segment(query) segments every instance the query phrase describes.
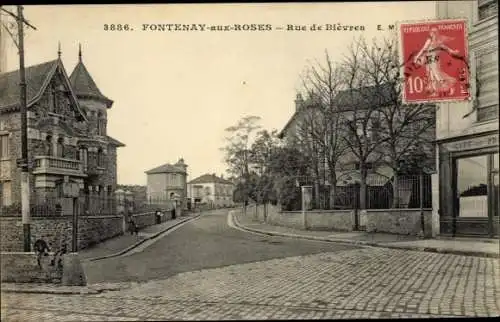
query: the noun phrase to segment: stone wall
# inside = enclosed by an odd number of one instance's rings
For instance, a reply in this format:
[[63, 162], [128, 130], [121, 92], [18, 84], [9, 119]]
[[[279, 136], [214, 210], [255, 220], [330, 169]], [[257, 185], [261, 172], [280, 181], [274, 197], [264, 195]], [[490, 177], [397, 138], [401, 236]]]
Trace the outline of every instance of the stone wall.
[[137, 214], [133, 215], [133, 217], [138, 229], [140, 229], [148, 226], [153, 225], [156, 223], [156, 216], [154, 212], [149, 212], [151, 213]]
[[[68, 216], [60, 216], [56, 217], [34, 217], [31, 221], [31, 246], [33, 247], [34, 242], [40, 238], [46, 241], [51, 249], [57, 250], [63, 243], [67, 244], [68, 250], [72, 250], [72, 217]], [[114, 237], [123, 233], [123, 216], [83, 216], [79, 218], [78, 230], [79, 240], [79, 249], [83, 249], [107, 239]], [[2, 251], [9, 252], [23, 252], [23, 228], [20, 217], [2, 217], [0, 220], [0, 246]]]
[[[418, 235], [421, 230], [421, 213], [420, 209], [390, 209], [386, 210], [371, 210], [367, 213], [366, 232], [381, 232], [405, 235]], [[424, 230], [426, 238], [432, 236], [432, 209], [424, 209]]]
[[79, 235], [78, 244], [79, 244], [78, 249], [84, 249], [102, 241], [123, 234], [123, 216], [88, 216], [80, 219], [78, 230]]
[[272, 211], [268, 211], [267, 218], [266, 222], [273, 225], [277, 225], [282, 226], [298, 229], [303, 229], [304, 225], [302, 212], [292, 211], [286, 212]]
[[42, 269], [38, 267], [36, 254], [33, 252], [28, 253], [22, 252], [1, 252], [1, 282], [7, 282], [24, 283], [28, 282], [53, 283], [61, 283], [62, 275], [62, 270], [57, 265], [53, 266], [50, 266], [50, 261], [53, 257], [53, 254], [49, 254], [49, 256], [43, 257], [41, 261]]
[[334, 211], [310, 211], [306, 212], [306, 221], [307, 229], [314, 230], [341, 231], [352, 231], [354, 227], [354, 210], [336, 210]]
[[[298, 229], [323, 230], [330, 231], [353, 231], [355, 227], [355, 214], [354, 210], [336, 210], [308, 211], [305, 215], [305, 223], [303, 213], [299, 211], [280, 211], [278, 207], [267, 205], [267, 211], [265, 211], [263, 205], [259, 205], [256, 210], [255, 204], [247, 207], [247, 214], [252, 216], [255, 221], [264, 222], [274, 225], [283, 226]], [[395, 209], [375, 210], [358, 210], [359, 226], [360, 230], [365, 230], [368, 232], [379, 232], [406, 235], [419, 235], [421, 228], [421, 224], [420, 209]], [[426, 237], [432, 237], [432, 209], [424, 209], [424, 232]]]

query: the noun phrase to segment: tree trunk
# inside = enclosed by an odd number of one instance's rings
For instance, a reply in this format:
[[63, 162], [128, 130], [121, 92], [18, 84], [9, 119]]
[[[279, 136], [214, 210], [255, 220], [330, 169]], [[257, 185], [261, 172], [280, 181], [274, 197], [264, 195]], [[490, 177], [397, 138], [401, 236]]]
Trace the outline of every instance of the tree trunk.
[[314, 185], [315, 192], [314, 205], [313, 209], [317, 209], [321, 208], [320, 201], [321, 200], [320, 195], [320, 186], [319, 179], [316, 179]]
[[329, 207], [330, 209], [334, 209], [335, 205], [336, 191], [337, 191], [336, 187], [337, 183], [337, 177], [335, 172], [333, 171], [335, 173], [331, 174], [330, 175], [330, 182]]
[[366, 209], [367, 193], [367, 182], [366, 184], [367, 178], [367, 171], [364, 167], [364, 165], [363, 165], [360, 170], [360, 200], [359, 207], [361, 209]]

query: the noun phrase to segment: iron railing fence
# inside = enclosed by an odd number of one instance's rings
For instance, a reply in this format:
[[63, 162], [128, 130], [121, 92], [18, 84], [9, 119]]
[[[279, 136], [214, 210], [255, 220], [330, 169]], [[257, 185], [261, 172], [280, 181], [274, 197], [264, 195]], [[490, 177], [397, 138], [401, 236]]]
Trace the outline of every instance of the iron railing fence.
[[[394, 178], [386, 179], [381, 177], [376, 179], [370, 178], [367, 183], [365, 205], [366, 209], [422, 208], [432, 208], [432, 191], [431, 176], [427, 174], [421, 175], [412, 175], [398, 176], [394, 185]], [[313, 209], [321, 210], [338, 209], [354, 209], [361, 206], [360, 200], [361, 196], [360, 185], [356, 183], [345, 185], [336, 185], [334, 193], [331, 192], [332, 188], [328, 185], [315, 185], [312, 179], [306, 179], [301, 177], [300, 183], [305, 182], [309, 185], [313, 186], [312, 193], [312, 205]], [[287, 210], [301, 210], [301, 188], [297, 185], [293, 194], [298, 197], [291, 199], [288, 204], [284, 205]], [[335, 199], [333, 203], [331, 202], [332, 194]], [[315, 196], [319, 192], [318, 198]]]

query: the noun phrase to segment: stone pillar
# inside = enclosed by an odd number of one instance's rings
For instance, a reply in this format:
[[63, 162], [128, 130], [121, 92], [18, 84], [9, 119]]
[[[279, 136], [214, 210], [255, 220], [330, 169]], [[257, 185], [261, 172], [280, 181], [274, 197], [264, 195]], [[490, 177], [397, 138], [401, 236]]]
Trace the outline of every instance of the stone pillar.
[[440, 217], [439, 210], [440, 206], [439, 193], [439, 173], [436, 173], [431, 175], [432, 197], [432, 216], [431, 214], [432, 222], [431, 221], [432, 229], [432, 238], [436, 238], [440, 233]]
[[301, 187], [302, 199], [302, 207], [303, 225], [304, 229], [308, 230], [307, 217], [307, 211], [311, 210], [312, 206], [312, 191], [313, 187], [311, 186], [303, 186]]

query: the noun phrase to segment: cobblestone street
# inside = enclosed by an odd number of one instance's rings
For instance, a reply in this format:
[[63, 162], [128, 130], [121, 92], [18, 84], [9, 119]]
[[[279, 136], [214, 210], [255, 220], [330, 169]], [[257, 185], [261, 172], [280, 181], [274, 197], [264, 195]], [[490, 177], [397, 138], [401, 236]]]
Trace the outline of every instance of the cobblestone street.
[[211, 319], [294, 319], [391, 318], [454, 316], [500, 316], [500, 276], [498, 260], [494, 259], [377, 248], [365, 248], [331, 253], [324, 253], [227, 266], [182, 273], [163, 280], [153, 280], [128, 289], [89, 295], [2, 294], [2, 320], [15, 321], [50, 320], [104, 320]]

